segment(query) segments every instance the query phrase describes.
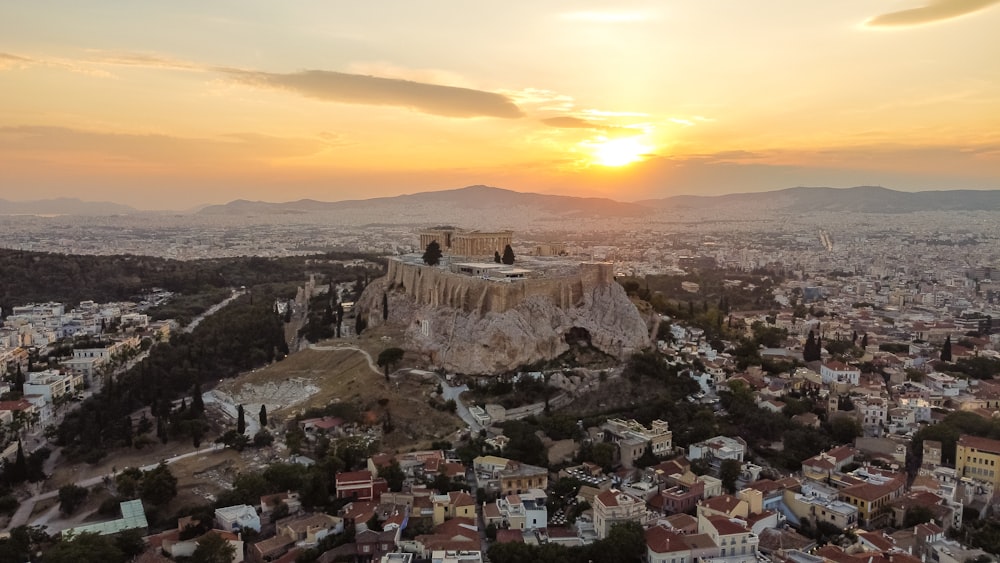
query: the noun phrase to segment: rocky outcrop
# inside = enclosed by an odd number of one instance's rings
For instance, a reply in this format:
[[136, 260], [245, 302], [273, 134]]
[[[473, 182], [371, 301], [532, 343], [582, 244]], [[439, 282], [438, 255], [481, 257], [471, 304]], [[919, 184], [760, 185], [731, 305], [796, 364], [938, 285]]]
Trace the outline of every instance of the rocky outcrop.
[[[556, 357], [569, 349], [566, 334], [587, 334], [593, 347], [622, 359], [649, 344], [646, 324], [619, 284], [613, 281], [608, 264], [582, 264], [578, 275], [502, 282], [472, 277], [422, 265], [390, 261], [389, 274], [371, 283], [357, 303], [359, 314], [365, 314], [370, 327], [386, 322], [404, 329], [407, 349], [422, 351], [432, 365], [459, 372], [481, 374], [498, 373], [531, 363]], [[387, 322], [382, 319], [382, 294], [388, 297], [389, 315]]]

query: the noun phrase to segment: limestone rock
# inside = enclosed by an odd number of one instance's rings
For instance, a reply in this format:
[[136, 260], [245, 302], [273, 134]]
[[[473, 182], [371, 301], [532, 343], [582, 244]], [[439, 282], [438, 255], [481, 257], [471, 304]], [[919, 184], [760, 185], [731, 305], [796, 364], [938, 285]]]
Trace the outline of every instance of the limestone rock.
[[356, 306], [372, 327], [382, 323], [382, 293], [388, 295], [389, 323], [405, 330], [405, 348], [424, 352], [433, 365], [457, 372], [480, 374], [498, 373], [542, 360], [555, 358], [569, 349], [566, 336], [573, 328], [586, 330], [592, 346], [610, 355], [623, 359], [650, 343], [646, 323], [620, 286], [609, 276], [610, 268], [585, 268], [579, 277], [518, 281], [510, 284], [455, 274], [436, 268], [390, 262], [389, 274], [369, 284]]

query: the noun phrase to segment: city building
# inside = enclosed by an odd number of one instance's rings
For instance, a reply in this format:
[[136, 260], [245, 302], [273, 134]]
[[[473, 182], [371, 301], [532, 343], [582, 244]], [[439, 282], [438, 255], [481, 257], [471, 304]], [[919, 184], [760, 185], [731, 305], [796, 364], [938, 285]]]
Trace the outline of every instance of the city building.
[[627, 468], [632, 468], [635, 460], [642, 456], [648, 446], [656, 457], [664, 457], [672, 452], [672, 433], [669, 429], [666, 421], [654, 420], [648, 429], [635, 420], [610, 419], [600, 427], [604, 432], [604, 440], [615, 443], [618, 447], [618, 457], [621, 464]]
[[957, 443], [955, 463], [957, 474], [962, 477], [966, 477], [990, 483], [996, 489], [1000, 484], [1000, 440], [996, 440], [966, 435], [961, 435]]
[[612, 527], [616, 524], [624, 522], [642, 522], [646, 514], [645, 503], [641, 500], [624, 493], [616, 489], [610, 489], [595, 496], [595, 501], [593, 506], [594, 520], [594, 526], [598, 539], [603, 539], [607, 537]]

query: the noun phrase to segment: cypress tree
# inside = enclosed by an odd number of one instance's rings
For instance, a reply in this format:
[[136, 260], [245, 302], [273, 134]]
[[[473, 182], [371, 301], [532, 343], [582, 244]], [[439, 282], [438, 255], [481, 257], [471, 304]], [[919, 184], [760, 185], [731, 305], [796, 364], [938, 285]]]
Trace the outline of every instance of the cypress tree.
[[201, 387], [200, 383], [196, 383], [193, 391], [192, 400], [192, 405], [191, 403], [192, 411], [196, 417], [201, 415], [204, 411], [204, 406]]
[[156, 432], [158, 439], [160, 439], [161, 443], [166, 444], [168, 440], [168, 436], [166, 426], [164, 422], [162, 417], [157, 417]]
[[259, 413], [259, 422], [262, 429], [267, 426], [267, 413], [266, 406], [262, 403]]
[[940, 361], [951, 362], [952, 360], [952, 355], [950, 335], [948, 335], [942, 347], [940, 355]]
[[18, 444], [12, 478], [12, 481], [17, 482], [21, 482], [27, 478], [27, 465], [26, 458], [21, 440], [18, 440]]
[[237, 410], [237, 433], [241, 435], [245, 433], [246, 428], [245, 413], [243, 405], [238, 405]]
[[502, 262], [502, 260], [499, 252], [497, 251], [495, 251], [494, 256], [494, 262], [498, 264]]
[[515, 256], [513, 251], [510, 245], [506, 245], [502, 257], [502, 262], [507, 265], [513, 265], [515, 261]]
[[862, 337], [861, 344], [861, 348], [866, 348], [868, 345], [868, 337], [867, 333], [864, 333]]
[[389, 315], [388, 304], [388, 299], [387, 294], [388, 293], [384, 292], [382, 298], [382, 311], [383, 321], [387, 321]]

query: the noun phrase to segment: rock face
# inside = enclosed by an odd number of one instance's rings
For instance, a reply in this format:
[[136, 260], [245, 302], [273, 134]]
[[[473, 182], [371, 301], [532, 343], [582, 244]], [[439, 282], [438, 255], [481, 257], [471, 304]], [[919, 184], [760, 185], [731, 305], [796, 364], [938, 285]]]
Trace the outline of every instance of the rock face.
[[[387, 275], [369, 284], [356, 306], [372, 327], [386, 322], [404, 329], [407, 348], [424, 352], [433, 365], [464, 373], [485, 374], [502, 372], [527, 364], [556, 357], [570, 348], [565, 337], [572, 331], [574, 337], [589, 337], [591, 345], [606, 353], [623, 359], [650, 343], [646, 324], [619, 284], [614, 282], [610, 263], [582, 263], [578, 275], [504, 282], [457, 274], [438, 268], [391, 259]], [[387, 296], [389, 307], [388, 321], [382, 321], [383, 293]]]

